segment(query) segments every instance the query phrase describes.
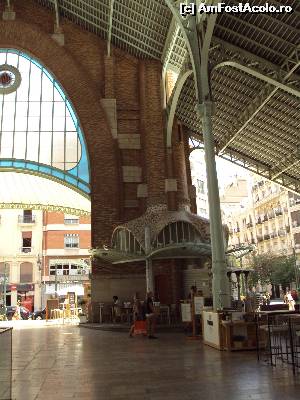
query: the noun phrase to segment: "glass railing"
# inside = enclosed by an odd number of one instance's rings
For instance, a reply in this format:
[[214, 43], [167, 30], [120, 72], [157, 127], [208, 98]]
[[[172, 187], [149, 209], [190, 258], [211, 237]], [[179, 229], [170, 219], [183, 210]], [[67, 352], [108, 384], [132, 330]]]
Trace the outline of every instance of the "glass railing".
[[12, 399], [12, 328], [0, 328], [0, 400], [7, 400]]

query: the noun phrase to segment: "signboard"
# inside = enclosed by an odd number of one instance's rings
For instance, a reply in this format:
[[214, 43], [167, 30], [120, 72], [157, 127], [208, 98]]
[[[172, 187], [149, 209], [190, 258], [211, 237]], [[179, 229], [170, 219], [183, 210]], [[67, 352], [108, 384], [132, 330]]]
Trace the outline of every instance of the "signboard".
[[47, 300], [46, 313], [46, 319], [50, 319], [51, 315], [51, 311], [59, 308], [59, 300], [57, 299], [49, 299]]
[[218, 313], [213, 312], [209, 311], [203, 311], [203, 322], [204, 320], [203, 327], [204, 331], [203, 332], [203, 338], [205, 343], [208, 344], [215, 346], [219, 348], [220, 348], [220, 342], [219, 321], [219, 317]]
[[68, 291], [67, 296], [69, 300], [69, 304], [71, 305], [75, 305], [76, 296], [75, 292], [69, 292]]
[[181, 303], [181, 310], [182, 322], [190, 322], [192, 321], [191, 310], [191, 304], [189, 303]]
[[194, 305], [195, 315], [201, 315], [203, 310], [204, 304], [204, 297], [196, 297], [195, 295], [194, 300]]
[[[57, 285], [57, 294], [60, 296], [67, 296], [67, 293], [71, 291], [76, 293], [77, 296], [83, 296], [84, 294], [84, 287], [82, 283], [67, 283], [61, 284], [61, 283]], [[45, 293], [48, 294], [55, 294], [55, 285], [53, 284], [46, 284], [45, 287]]]

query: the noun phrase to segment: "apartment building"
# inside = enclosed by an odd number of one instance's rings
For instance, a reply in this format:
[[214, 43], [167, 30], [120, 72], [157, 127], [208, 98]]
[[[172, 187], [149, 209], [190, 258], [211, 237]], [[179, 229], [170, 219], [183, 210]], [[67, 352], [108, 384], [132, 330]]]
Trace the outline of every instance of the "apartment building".
[[230, 232], [229, 244], [234, 247], [251, 244], [255, 244], [258, 253], [271, 252], [275, 254], [279, 254], [283, 252], [290, 254], [296, 253], [300, 260], [300, 196], [283, 189], [279, 185], [256, 176], [252, 175], [250, 186], [250, 194], [248, 200], [247, 205], [230, 214], [224, 215], [224, 222], [228, 225]]
[[207, 187], [206, 168], [204, 156], [204, 152], [201, 150], [194, 150], [190, 156], [190, 160], [192, 183], [196, 189], [196, 194], [197, 214], [205, 218], [209, 218], [209, 213], [208, 196]]
[[237, 214], [245, 207], [244, 204], [248, 202], [249, 193], [248, 190], [248, 181], [244, 178], [236, 176], [234, 180], [228, 185], [220, 189], [220, 202], [221, 206], [222, 214], [227, 217], [233, 214]]
[[90, 290], [90, 280], [89, 276], [90, 270], [90, 255], [89, 251], [91, 244], [91, 231], [90, 216], [77, 216], [65, 214], [58, 212], [45, 212], [43, 220], [43, 266], [42, 277], [45, 300], [53, 295], [57, 295], [62, 297], [66, 296], [67, 292], [73, 292], [80, 296], [86, 295]]
[[1, 209], [0, 214], [0, 303], [3, 303], [4, 283], [6, 281], [6, 305], [16, 305], [18, 300], [30, 310], [39, 309], [45, 306], [46, 300], [56, 293], [63, 297], [69, 291], [75, 292], [79, 296], [89, 293], [90, 287], [89, 281], [90, 263], [90, 216], [80, 216], [68, 215], [61, 212], [54, 212], [35, 210]]
[[3, 293], [4, 277], [6, 281], [6, 305], [16, 305], [18, 300], [30, 309], [39, 308], [41, 304], [41, 269], [43, 218], [43, 212], [39, 211], [12, 209], [2, 209], [0, 212], [0, 275], [1, 278], [0, 289], [2, 296], [0, 294], [0, 301], [3, 301]]

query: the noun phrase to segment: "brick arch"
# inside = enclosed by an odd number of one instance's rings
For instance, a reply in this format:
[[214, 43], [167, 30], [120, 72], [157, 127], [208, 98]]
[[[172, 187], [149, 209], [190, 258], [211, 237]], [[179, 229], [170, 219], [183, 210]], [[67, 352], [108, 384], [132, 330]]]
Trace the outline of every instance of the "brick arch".
[[85, 138], [90, 161], [91, 181], [92, 225], [92, 246], [94, 247], [109, 239], [112, 231], [112, 226], [116, 224], [119, 216], [119, 205], [118, 188], [120, 180], [116, 152], [116, 144], [112, 137], [105, 115], [100, 103], [101, 94], [95, 87], [88, 70], [84, 68], [84, 63], [79, 63], [69, 50], [60, 46], [51, 38], [50, 34], [45, 32], [37, 25], [19, 20], [15, 21], [0, 21], [0, 47], [17, 49], [31, 55], [42, 63], [53, 75], [62, 86], [70, 99], [79, 119]]

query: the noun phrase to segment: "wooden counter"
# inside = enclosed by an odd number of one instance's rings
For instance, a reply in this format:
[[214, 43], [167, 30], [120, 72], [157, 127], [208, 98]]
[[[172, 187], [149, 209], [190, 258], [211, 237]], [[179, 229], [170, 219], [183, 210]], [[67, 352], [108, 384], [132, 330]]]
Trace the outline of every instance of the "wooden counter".
[[223, 312], [210, 311], [204, 310], [202, 316], [202, 321], [203, 343], [220, 350], [226, 350], [230, 351], [241, 350], [252, 350], [256, 349], [256, 322], [246, 322], [242, 319], [235, 319], [241, 317], [243, 316], [237, 314], [244, 314], [245, 313], [233, 312], [234, 317], [233, 320], [222, 320]]
[[234, 321], [221, 321], [221, 328], [222, 346], [224, 350], [232, 351], [239, 350], [255, 350], [257, 346], [256, 343], [256, 322]]

